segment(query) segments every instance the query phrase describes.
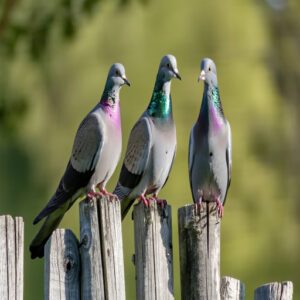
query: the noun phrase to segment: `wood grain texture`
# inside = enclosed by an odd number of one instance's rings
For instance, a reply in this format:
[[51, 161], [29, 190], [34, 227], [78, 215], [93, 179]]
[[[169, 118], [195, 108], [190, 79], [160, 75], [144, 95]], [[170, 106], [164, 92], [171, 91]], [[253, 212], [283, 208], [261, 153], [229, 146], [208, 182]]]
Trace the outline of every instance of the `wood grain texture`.
[[135, 246], [135, 256], [136, 280], [136, 296], [137, 300], [165, 300], [174, 299], [173, 286], [173, 268], [172, 261], [173, 257], [172, 248], [172, 230], [171, 207], [168, 205], [163, 209], [159, 207], [153, 201], [148, 209], [141, 203], [134, 206], [134, 224]]
[[81, 293], [82, 299], [94, 299], [105, 300], [104, 279], [103, 272], [99, 225], [97, 202], [96, 200], [88, 201], [84, 200], [80, 202], [80, 236], [81, 244], [80, 248], [81, 260]]
[[293, 298], [293, 283], [290, 281], [287, 281], [283, 282], [275, 282], [267, 284], [265, 284], [259, 287], [255, 290], [254, 299], [257, 300], [292, 300]]
[[245, 285], [239, 280], [231, 277], [225, 276], [223, 276], [221, 280], [221, 300], [244, 300], [245, 298]]
[[214, 203], [203, 203], [201, 211], [198, 207], [193, 204], [184, 206], [178, 210], [179, 242], [180, 265], [181, 285], [181, 299], [188, 300], [205, 300], [209, 299], [220, 300], [220, 220], [217, 215]]
[[23, 299], [23, 266], [24, 244], [24, 223], [22, 217], [16, 217], [14, 220], [10, 215], [0, 216], [0, 299], [7, 300]]
[[111, 201], [106, 198], [101, 198], [98, 200], [99, 210], [100, 232], [101, 236], [100, 240], [101, 244], [103, 267], [104, 273], [105, 299], [110, 300], [125, 300], [126, 297], [125, 292], [125, 282], [124, 267], [123, 248], [121, 214], [120, 202], [116, 200]]
[[78, 241], [72, 231], [67, 229], [57, 229], [52, 234], [45, 246], [44, 291], [44, 299], [49, 300], [68, 300], [66, 299], [73, 300], [80, 299], [80, 259], [78, 247]]
[[98, 197], [100, 198], [90, 201], [83, 200], [80, 204], [81, 244], [82, 272], [82, 298], [86, 299], [125, 300], [125, 283], [122, 234], [121, 214], [119, 201], [112, 200], [108, 197]]

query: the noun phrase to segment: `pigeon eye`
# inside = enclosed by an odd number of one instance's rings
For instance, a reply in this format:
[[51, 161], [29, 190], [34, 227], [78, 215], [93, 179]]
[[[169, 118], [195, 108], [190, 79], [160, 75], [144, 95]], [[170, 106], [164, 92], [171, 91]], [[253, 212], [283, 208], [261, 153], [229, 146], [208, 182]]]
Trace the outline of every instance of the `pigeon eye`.
[[116, 76], [120, 76], [120, 73], [117, 69], [116, 72]]
[[211, 71], [211, 68], [209, 67], [208, 71]]
[[170, 68], [170, 63], [167, 63], [167, 67]]

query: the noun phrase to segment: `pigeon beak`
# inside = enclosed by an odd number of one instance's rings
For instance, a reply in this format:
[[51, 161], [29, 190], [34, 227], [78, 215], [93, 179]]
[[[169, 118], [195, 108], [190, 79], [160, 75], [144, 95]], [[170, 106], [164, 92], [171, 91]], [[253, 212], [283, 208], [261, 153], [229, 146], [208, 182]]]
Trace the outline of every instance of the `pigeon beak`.
[[175, 77], [180, 80], [181, 80], [181, 77], [179, 73], [178, 69], [174, 69], [173, 74], [174, 72]]
[[130, 87], [131, 84], [130, 83], [127, 79], [126, 76], [122, 76], [122, 78], [124, 81], [124, 83]]
[[206, 74], [204, 70], [202, 70], [198, 78], [198, 83], [201, 79], [202, 80], [204, 81], [206, 78]]

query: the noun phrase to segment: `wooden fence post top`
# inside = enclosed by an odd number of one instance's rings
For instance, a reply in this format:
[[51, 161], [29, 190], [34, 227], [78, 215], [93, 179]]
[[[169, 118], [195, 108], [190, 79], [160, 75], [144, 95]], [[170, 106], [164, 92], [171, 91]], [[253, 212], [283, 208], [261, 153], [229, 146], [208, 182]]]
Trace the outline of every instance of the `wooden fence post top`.
[[134, 211], [133, 215], [134, 219], [135, 251], [136, 283], [136, 300], [174, 300], [173, 287], [173, 270], [172, 229], [171, 208], [168, 204], [163, 208], [159, 206], [152, 200], [147, 208], [143, 203], [139, 203], [134, 206]]
[[97, 196], [95, 199], [86, 201], [86, 199], [80, 202], [80, 229], [81, 243], [82, 273], [82, 299], [112, 299], [125, 300], [125, 279], [124, 270], [123, 247], [122, 231], [120, 201], [116, 200], [112, 200], [109, 196]]
[[148, 221], [152, 221], [155, 214], [158, 214], [160, 217], [167, 218], [171, 212], [171, 206], [168, 204], [164, 205], [164, 207], [163, 208], [154, 201], [150, 201], [148, 207], [144, 205], [144, 204], [140, 202], [134, 205], [133, 213], [133, 217], [134, 219], [135, 215], [140, 214], [142, 213], [147, 219]]
[[23, 273], [24, 251], [24, 223], [22, 217], [13, 217], [9, 215], [1, 215], [0, 218], [0, 299], [10, 299], [23, 300]]
[[240, 280], [227, 276], [223, 276], [221, 280], [221, 300], [244, 300], [245, 298], [245, 285]]
[[255, 290], [254, 297], [255, 300], [270, 300], [268, 299], [277, 300], [292, 300], [293, 298], [293, 283], [290, 281], [285, 281], [283, 282], [274, 282], [262, 285]]
[[207, 299], [220, 300], [220, 221], [215, 207], [215, 203], [211, 203], [203, 202], [201, 208], [194, 204], [186, 205], [178, 209], [178, 226], [179, 242], [181, 289], [181, 299], [186, 300], [205, 300]]

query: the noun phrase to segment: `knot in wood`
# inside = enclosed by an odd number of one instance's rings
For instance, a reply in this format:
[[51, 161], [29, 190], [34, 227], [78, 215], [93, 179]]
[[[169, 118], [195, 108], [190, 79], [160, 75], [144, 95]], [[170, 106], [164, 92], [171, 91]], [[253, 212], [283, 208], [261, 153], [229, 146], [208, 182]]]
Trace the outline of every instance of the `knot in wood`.
[[80, 244], [80, 246], [86, 249], [89, 249], [91, 245], [91, 234], [89, 230], [88, 229], [84, 229], [82, 233], [82, 238]]
[[71, 253], [72, 254], [68, 254], [64, 259], [64, 268], [66, 276], [65, 275], [65, 280], [68, 281], [72, 281], [77, 277], [78, 269], [79, 264], [78, 264], [76, 260], [76, 256], [75, 256]]
[[73, 257], [69, 256], [68, 255], [65, 259], [64, 264], [64, 268], [66, 273], [69, 273], [72, 269], [75, 263]]

